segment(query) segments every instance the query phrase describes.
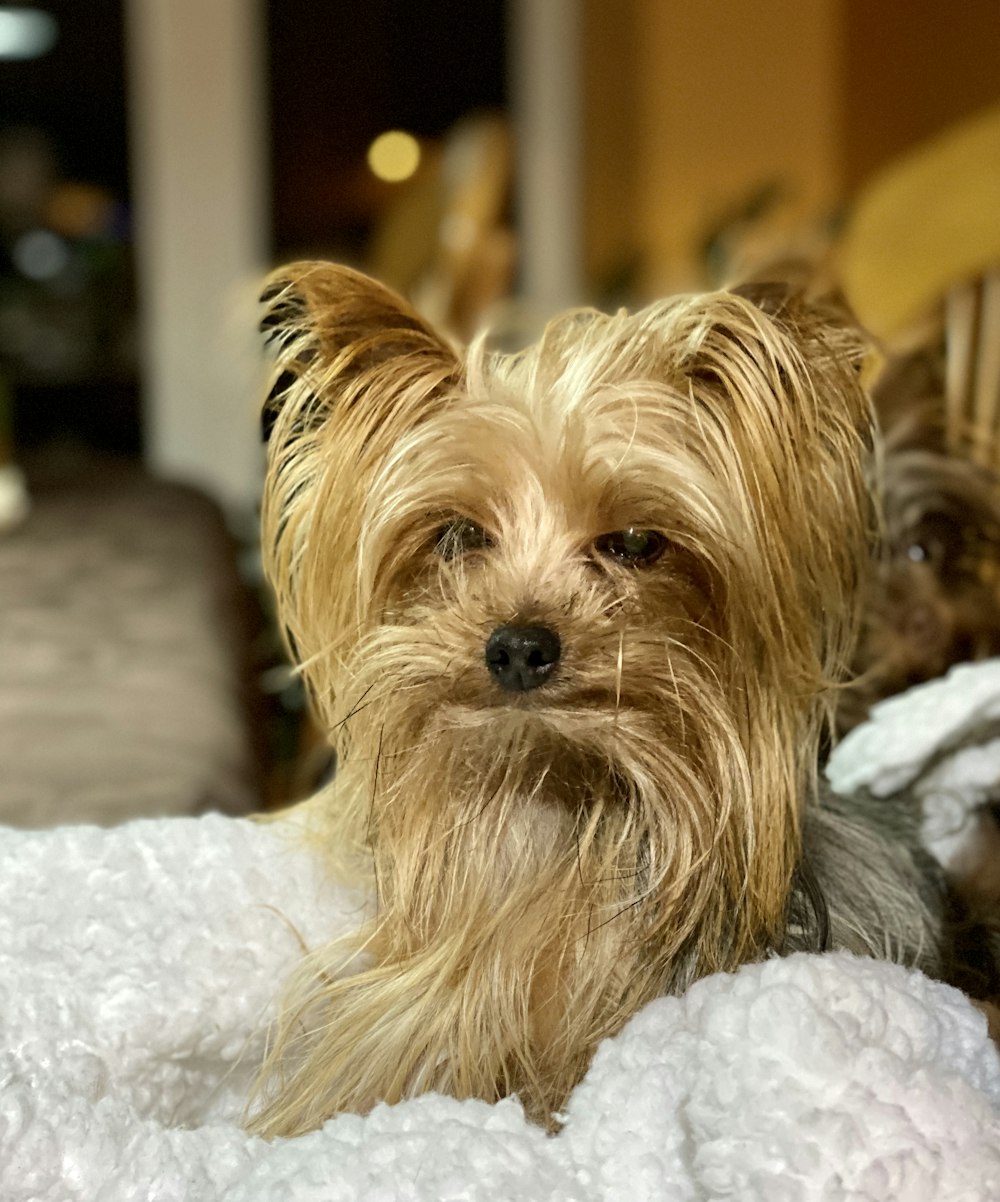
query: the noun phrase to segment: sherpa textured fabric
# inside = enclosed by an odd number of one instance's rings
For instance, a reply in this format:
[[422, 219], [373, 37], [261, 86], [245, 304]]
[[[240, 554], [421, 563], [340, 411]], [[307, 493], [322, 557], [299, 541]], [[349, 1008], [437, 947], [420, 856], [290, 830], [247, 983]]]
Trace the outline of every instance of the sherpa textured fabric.
[[[367, 900], [325, 881], [295, 825], [210, 816], [141, 821], [109, 830], [0, 831], [0, 1198], [5, 1202], [175, 1202], [466, 1200], [641, 1202], [645, 1200], [993, 1202], [1000, 1198], [1000, 1061], [979, 1013], [955, 991], [900, 968], [837, 955], [774, 960], [704, 980], [683, 996], [654, 1001], [599, 1050], [588, 1075], [569, 1100], [562, 1133], [552, 1138], [526, 1123], [516, 1099], [493, 1105], [428, 1096], [361, 1116], [342, 1115], [306, 1137], [265, 1143], [242, 1132], [239, 1117], [276, 991], [301, 950], [358, 923]], [[1000, 705], [1000, 664], [959, 674], [874, 719], [881, 735], [845, 741], [832, 772], [875, 786], [913, 771], [930, 740], [913, 714], [955, 734], [980, 706]]]

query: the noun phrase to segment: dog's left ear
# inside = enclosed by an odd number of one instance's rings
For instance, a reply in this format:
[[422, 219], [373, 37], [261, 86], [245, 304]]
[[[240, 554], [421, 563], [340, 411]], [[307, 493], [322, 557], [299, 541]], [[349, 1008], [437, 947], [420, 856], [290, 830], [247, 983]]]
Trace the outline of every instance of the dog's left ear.
[[268, 278], [262, 291], [260, 328], [274, 361], [273, 382], [265, 402], [262, 421], [265, 438], [269, 438], [291, 400], [296, 414], [287, 416], [290, 430], [301, 432], [304, 424], [317, 427], [334, 406], [388, 403], [388, 389], [378, 386], [390, 375], [397, 385], [423, 380], [429, 390], [456, 374], [459, 362], [455, 351], [406, 301], [381, 284], [353, 269], [322, 262], [298, 262], [278, 269]]
[[812, 295], [799, 283], [782, 280], [754, 280], [732, 288], [731, 292], [749, 301], [792, 336], [798, 344], [805, 346], [819, 338], [844, 366], [850, 366], [860, 373], [868, 360], [872, 347], [844, 296], [839, 291], [831, 290]]

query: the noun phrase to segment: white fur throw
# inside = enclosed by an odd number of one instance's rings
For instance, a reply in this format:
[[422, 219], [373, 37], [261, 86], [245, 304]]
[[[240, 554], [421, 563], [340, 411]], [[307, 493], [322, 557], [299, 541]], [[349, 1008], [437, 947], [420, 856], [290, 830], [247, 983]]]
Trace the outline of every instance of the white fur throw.
[[[492, 1105], [429, 1096], [362, 1116], [341, 1116], [310, 1136], [264, 1143], [240, 1128], [241, 1101], [261, 1050], [264, 1023], [282, 978], [300, 954], [298, 936], [311, 946], [356, 922], [366, 900], [323, 883], [292, 822], [265, 824], [212, 816], [135, 822], [112, 830], [81, 827], [44, 832], [0, 831], [0, 1197], [4, 1202], [282, 1200], [391, 1202], [395, 1200], [662, 1200], [992, 1202], [1000, 1198], [1000, 1061], [981, 1016], [962, 996], [913, 972], [839, 955], [774, 960], [702, 981], [682, 997], [653, 1002], [599, 1051], [587, 1077], [570, 1099], [563, 1131], [552, 1138], [526, 1123], [515, 1099]], [[901, 758], [880, 761], [876, 750], [932, 742], [899, 706], [876, 716], [881, 738], [847, 740], [833, 770], [874, 786]], [[1000, 667], [994, 663], [940, 683], [929, 710], [925, 693], [917, 701], [941, 729], [990, 670], [989, 698], [1000, 699]]]

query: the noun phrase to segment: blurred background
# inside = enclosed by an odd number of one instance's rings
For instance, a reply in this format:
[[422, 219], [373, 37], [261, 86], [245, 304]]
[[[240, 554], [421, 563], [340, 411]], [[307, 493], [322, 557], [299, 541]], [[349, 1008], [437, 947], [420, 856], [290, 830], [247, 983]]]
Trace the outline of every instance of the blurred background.
[[407, 292], [428, 315], [465, 336], [485, 321], [509, 344], [528, 338], [552, 311], [573, 304], [628, 305], [773, 269], [832, 280], [890, 352], [934, 345], [952, 315], [951, 442], [991, 467], [1000, 360], [994, 336], [1000, 303], [992, 273], [1000, 256], [1000, 41], [996, 0], [875, 4], [861, 0], [708, 0], [423, 0], [46, 0], [0, 6], [0, 526], [0, 764], [0, 820], [27, 824], [221, 808], [238, 812], [288, 800], [304, 789], [312, 750], [301, 696], [283, 664], [252, 549], [262, 461], [255, 410], [261, 372], [253, 311], [258, 281], [272, 263], [317, 256], [353, 263]]

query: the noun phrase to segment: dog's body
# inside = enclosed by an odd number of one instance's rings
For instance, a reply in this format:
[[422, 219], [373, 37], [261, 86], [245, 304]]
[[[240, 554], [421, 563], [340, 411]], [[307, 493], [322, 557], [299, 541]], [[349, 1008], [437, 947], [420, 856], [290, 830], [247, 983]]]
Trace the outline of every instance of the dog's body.
[[257, 1130], [294, 1135], [332, 1115], [429, 1090], [492, 1099], [516, 1092], [533, 1118], [550, 1125], [601, 1039], [616, 1032], [646, 1000], [771, 953], [840, 947], [941, 971], [944, 892], [936, 870], [918, 849], [917, 818], [903, 802], [893, 807], [820, 798], [815, 776], [819, 742], [854, 642], [873, 520], [865, 467], [873, 436], [869, 405], [855, 370], [861, 347], [847, 327], [774, 293], [681, 298], [630, 316], [575, 313], [553, 321], [538, 345], [517, 356], [491, 355], [480, 342], [463, 358], [392, 293], [346, 269], [304, 263], [277, 274], [269, 285], [267, 326], [277, 349], [264, 521], [265, 558], [289, 640], [338, 755], [338, 776], [312, 807], [340, 871], [367, 879], [376, 898], [376, 912], [356, 941], [311, 955], [293, 986], [270, 1061]]

